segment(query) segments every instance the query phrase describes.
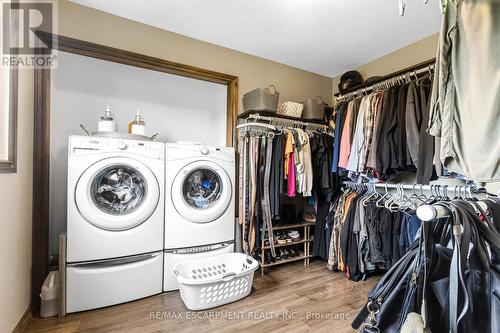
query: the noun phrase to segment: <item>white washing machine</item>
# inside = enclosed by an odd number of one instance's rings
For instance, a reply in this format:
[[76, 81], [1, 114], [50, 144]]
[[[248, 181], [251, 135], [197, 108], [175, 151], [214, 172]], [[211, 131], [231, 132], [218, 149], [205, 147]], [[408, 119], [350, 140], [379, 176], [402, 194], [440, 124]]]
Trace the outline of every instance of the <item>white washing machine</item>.
[[121, 303], [162, 292], [164, 209], [164, 144], [156, 142], [129, 140], [83, 136], [71, 136], [69, 139], [68, 166], [67, 235], [67, 265], [66, 308], [68, 313], [96, 308]]
[[176, 280], [172, 270], [177, 262], [234, 251], [235, 223], [235, 154], [234, 148], [222, 147], [208, 147], [194, 143], [166, 144], [166, 177], [165, 226], [164, 291], [178, 289]]

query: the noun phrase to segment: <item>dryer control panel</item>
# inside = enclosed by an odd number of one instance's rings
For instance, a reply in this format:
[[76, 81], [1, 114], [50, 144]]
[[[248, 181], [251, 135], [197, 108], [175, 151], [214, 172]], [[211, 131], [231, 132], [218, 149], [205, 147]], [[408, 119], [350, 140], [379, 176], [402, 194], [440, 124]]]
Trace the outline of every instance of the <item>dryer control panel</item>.
[[145, 141], [110, 138], [83, 136], [70, 136], [69, 139], [68, 150], [69, 156], [77, 156], [102, 153], [122, 152], [124, 153], [137, 155], [145, 157], [164, 160], [164, 144], [160, 142]]
[[234, 148], [230, 147], [209, 147], [199, 144], [192, 144], [174, 143], [176, 144], [166, 143], [166, 152], [167, 160], [174, 160], [197, 157], [209, 158], [231, 162], [235, 162], [235, 152]]

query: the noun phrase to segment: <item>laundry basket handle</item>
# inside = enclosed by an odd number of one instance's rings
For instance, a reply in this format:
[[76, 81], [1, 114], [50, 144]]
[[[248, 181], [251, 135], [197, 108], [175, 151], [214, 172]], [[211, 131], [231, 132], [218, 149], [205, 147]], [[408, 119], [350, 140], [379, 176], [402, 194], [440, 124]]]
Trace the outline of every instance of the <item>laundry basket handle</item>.
[[222, 276], [222, 280], [225, 281], [229, 281], [233, 279], [237, 274], [236, 272], [230, 272], [228, 273], [227, 273]]

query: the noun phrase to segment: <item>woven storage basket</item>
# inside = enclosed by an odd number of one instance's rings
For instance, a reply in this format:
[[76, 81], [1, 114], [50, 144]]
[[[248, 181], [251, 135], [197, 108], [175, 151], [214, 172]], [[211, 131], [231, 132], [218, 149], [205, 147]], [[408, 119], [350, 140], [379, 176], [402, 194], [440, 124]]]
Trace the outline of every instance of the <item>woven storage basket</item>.
[[303, 110], [302, 114], [302, 118], [308, 120], [324, 120], [325, 116], [325, 108], [326, 104], [319, 95], [318, 97], [317, 97], [313, 99], [308, 99], [302, 103], [304, 107]]
[[267, 88], [259, 88], [251, 91], [247, 93], [243, 96], [243, 105], [244, 111], [263, 111], [276, 112], [279, 98], [279, 93], [274, 85], [271, 85]]
[[303, 104], [289, 101], [283, 103], [278, 106], [277, 114], [294, 117], [299, 118], [301, 117], [303, 109]]

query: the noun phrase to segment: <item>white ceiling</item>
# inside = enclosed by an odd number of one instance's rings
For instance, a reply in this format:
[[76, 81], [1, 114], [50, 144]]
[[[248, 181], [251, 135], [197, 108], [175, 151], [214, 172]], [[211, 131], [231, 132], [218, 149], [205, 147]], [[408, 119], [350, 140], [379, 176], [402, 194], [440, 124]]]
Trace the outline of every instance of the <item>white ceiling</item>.
[[429, 0], [427, 5], [423, 0], [406, 0], [406, 14], [402, 17], [398, 15], [398, 0], [197, 0], [72, 0], [75, 2], [136, 21], [201, 40], [331, 77], [368, 62], [435, 33], [439, 30], [441, 17], [438, 4], [440, 0]]

